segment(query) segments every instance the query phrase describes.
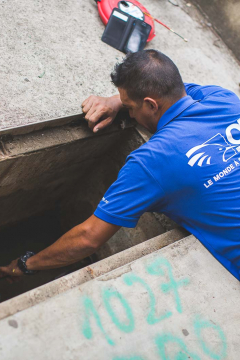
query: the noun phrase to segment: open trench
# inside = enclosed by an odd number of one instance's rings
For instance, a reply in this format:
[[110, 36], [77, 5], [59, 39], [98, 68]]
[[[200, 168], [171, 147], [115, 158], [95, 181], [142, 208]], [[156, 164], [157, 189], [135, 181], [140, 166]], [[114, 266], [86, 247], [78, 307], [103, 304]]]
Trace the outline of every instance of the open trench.
[[[98, 135], [94, 135], [87, 127], [86, 123], [78, 119], [70, 119], [64, 124], [57, 122], [45, 125], [41, 128], [32, 126], [1, 133], [0, 176], [0, 241], [1, 245], [0, 264], [4, 265], [28, 251], [38, 252], [51, 244], [72, 227], [86, 220], [93, 212], [107, 189], [117, 177], [118, 172], [123, 165], [128, 154], [145, 142], [135, 128], [130, 123], [123, 131], [119, 127], [118, 121], [114, 126]], [[175, 227], [171, 221], [162, 215], [146, 213], [141, 218], [136, 229], [123, 228], [116, 234], [94, 255], [68, 267], [40, 272], [33, 276], [23, 277], [20, 282], [10, 284], [4, 279], [0, 279], [0, 294], [2, 302], [104, 258], [126, 249], [167, 231]]]

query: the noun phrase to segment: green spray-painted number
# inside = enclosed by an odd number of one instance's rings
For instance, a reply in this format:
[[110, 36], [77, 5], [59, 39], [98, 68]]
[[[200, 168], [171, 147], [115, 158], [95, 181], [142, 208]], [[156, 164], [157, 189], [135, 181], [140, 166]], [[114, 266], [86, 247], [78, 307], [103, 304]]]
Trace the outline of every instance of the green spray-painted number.
[[128, 273], [123, 276], [123, 279], [126, 285], [131, 286], [136, 283], [141, 284], [146, 290], [148, 294], [150, 303], [149, 306], [150, 310], [147, 316], [147, 322], [150, 324], [154, 324], [159, 322], [169, 317], [173, 314], [169, 311], [159, 316], [156, 315], [156, 300], [154, 294], [151, 289], [150, 287], [143, 279], [136, 275], [132, 273]]
[[[226, 338], [222, 329], [218, 325], [214, 324], [210, 321], [201, 319], [200, 316], [197, 316], [194, 322], [194, 329], [198, 339], [205, 354], [212, 358], [212, 359], [217, 360], [225, 359], [227, 355], [227, 343]], [[212, 329], [217, 332], [220, 339], [220, 345], [218, 349], [218, 353], [214, 352], [212, 348], [211, 350], [211, 345], [207, 344], [205, 340], [203, 339], [202, 332], [205, 329], [210, 329], [208, 328]]]
[[165, 271], [167, 270], [167, 274], [169, 279], [168, 283], [161, 284], [161, 289], [164, 293], [168, 293], [172, 291], [173, 293], [176, 305], [176, 308], [179, 313], [182, 313], [182, 306], [180, 296], [178, 291], [179, 287], [185, 286], [189, 284], [189, 279], [187, 278], [176, 281], [173, 275], [172, 267], [168, 260], [164, 258], [163, 258], [158, 257], [152, 264], [147, 265], [147, 272], [152, 275], [158, 275], [162, 276], [165, 275]]
[[91, 317], [92, 315], [98, 327], [105, 337], [105, 338], [110, 345], [115, 345], [114, 341], [111, 339], [104, 329], [99, 315], [97, 310], [92, 300], [88, 297], [84, 297], [83, 299], [84, 311], [84, 319], [82, 327], [82, 332], [84, 336], [88, 339], [92, 339], [93, 335], [93, 334], [90, 321]]
[[[172, 334], [165, 334], [163, 335], [158, 335], [155, 340], [155, 342], [157, 346], [158, 352], [160, 356], [161, 360], [189, 360], [190, 357], [193, 360], [201, 360], [199, 356], [189, 351], [186, 346], [182, 339], [176, 337], [171, 335]], [[168, 356], [166, 352], [166, 347], [168, 343], [169, 345], [169, 349], [173, 349], [173, 344], [175, 344], [181, 349], [174, 357], [174, 358]]]
[[[104, 305], [114, 324], [122, 331], [126, 333], [130, 333], [134, 330], [135, 324], [134, 317], [130, 306], [127, 301], [117, 290], [110, 288], [105, 288], [103, 291], [103, 301]], [[111, 302], [110, 302], [112, 298], [115, 298], [119, 300], [123, 307], [127, 316], [128, 322], [126, 323], [122, 322], [117, 315], [116, 312], [113, 308]]]

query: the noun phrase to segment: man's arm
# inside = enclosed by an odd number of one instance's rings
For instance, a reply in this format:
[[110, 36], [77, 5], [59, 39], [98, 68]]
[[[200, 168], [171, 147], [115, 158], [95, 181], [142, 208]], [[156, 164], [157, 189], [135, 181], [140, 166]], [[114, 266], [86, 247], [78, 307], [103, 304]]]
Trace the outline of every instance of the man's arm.
[[120, 95], [116, 95], [111, 97], [101, 97], [92, 95], [85, 100], [82, 104], [82, 110], [85, 115], [85, 118], [88, 122], [89, 127], [95, 132], [96, 132], [108, 126], [112, 123], [118, 112], [122, 107], [122, 103], [120, 99]]
[[[81, 224], [75, 227], [66, 233], [53, 244], [27, 260], [26, 264], [28, 270], [43, 270], [62, 267], [72, 264], [94, 253], [99, 247], [113, 236], [120, 228], [119, 226], [108, 223], [92, 215], [91, 217]], [[20, 276], [23, 274], [17, 265], [17, 260], [15, 260], [8, 266], [4, 267], [0, 267], [0, 277], [9, 276]]]

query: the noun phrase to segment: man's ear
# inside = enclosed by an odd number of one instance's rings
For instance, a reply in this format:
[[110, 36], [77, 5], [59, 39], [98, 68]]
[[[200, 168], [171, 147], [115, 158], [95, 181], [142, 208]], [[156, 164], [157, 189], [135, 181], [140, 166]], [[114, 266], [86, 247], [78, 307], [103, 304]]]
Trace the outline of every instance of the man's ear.
[[149, 97], [145, 97], [147, 98], [144, 98], [145, 105], [150, 109], [148, 110], [154, 111], [152, 112], [157, 112], [159, 108], [159, 106], [156, 100], [153, 99]]

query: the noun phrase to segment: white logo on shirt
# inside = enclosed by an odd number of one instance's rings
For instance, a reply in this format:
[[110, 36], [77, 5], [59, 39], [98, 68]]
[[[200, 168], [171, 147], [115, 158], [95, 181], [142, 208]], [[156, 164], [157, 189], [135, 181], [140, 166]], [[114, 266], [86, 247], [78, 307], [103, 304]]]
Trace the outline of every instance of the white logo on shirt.
[[110, 202], [104, 197], [103, 196], [102, 201], [105, 202], [107, 204]]
[[185, 155], [189, 158], [188, 165], [193, 166], [196, 164], [201, 167], [204, 164], [211, 165], [211, 161], [212, 157], [221, 154], [223, 163], [229, 160], [239, 152], [240, 152], [240, 139], [236, 139], [233, 137], [232, 130], [236, 130], [240, 132], [240, 118], [237, 124], [233, 124], [227, 127], [226, 132], [226, 139], [222, 134], [218, 133], [214, 136], [205, 142], [190, 149]]

